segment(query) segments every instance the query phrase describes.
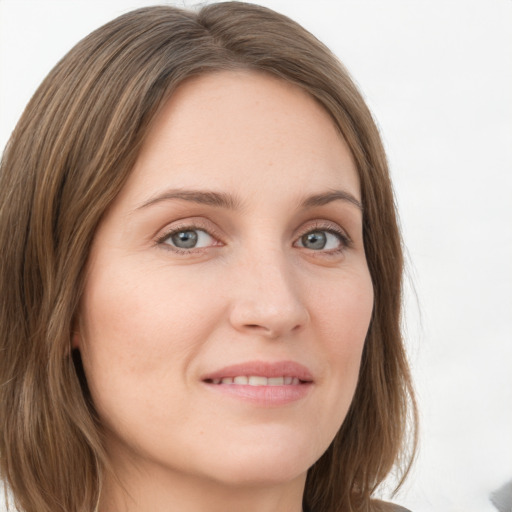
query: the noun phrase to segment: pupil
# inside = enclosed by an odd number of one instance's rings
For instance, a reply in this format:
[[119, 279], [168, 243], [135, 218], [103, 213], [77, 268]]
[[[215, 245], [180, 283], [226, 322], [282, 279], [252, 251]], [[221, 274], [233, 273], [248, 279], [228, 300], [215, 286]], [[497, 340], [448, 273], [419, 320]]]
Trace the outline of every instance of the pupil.
[[302, 237], [302, 242], [303, 246], [307, 248], [319, 250], [324, 248], [327, 242], [325, 233], [320, 231], [318, 232], [314, 232], [307, 234]]
[[193, 248], [197, 244], [198, 236], [195, 231], [185, 231], [174, 234], [171, 238], [174, 245], [179, 248]]

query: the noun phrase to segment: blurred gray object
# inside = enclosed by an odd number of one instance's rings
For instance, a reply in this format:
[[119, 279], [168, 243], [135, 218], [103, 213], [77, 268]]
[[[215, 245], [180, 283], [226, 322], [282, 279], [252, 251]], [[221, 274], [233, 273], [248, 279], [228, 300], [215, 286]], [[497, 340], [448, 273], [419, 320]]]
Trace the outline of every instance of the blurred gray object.
[[491, 501], [496, 508], [501, 512], [512, 512], [512, 481], [510, 481], [492, 493], [490, 497]]

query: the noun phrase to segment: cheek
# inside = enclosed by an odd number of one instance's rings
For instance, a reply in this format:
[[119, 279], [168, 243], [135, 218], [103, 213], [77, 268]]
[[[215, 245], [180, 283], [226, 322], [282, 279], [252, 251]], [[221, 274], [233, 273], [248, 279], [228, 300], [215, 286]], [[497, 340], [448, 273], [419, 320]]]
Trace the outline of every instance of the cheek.
[[366, 270], [359, 273], [347, 275], [342, 279], [331, 281], [330, 285], [325, 287], [323, 292], [312, 296], [311, 303], [315, 305], [315, 322], [319, 327], [325, 353], [328, 358], [326, 370], [324, 376], [327, 383], [328, 403], [332, 404], [332, 410], [337, 414], [332, 414], [326, 422], [334, 435], [341, 425], [345, 417], [353, 397], [357, 385], [362, 353], [372, 314], [373, 304], [373, 289], [370, 277]]
[[311, 297], [311, 302], [317, 323], [323, 332], [324, 339], [328, 340], [330, 348], [335, 354], [348, 355], [353, 352], [357, 353], [362, 351], [372, 314], [373, 306], [373, 289], [369, 272], [364, 268], [357, 272], [351, 273], [343, 276], [339, 279], [333, 279]]
[[170, 346], [169, 340], [179, 340], [186, 327], [190, 331], [197, 324], [189, 319], [203, 309], [203, 305], [207, 302], [200, 280], [190, 273], [182, 278], [180, 273], [169, 269], [154, 269], [150, 271], [140, 271], [146, 267], [143, 263], [136, 265], [117, 266], [93, 273], [93, 279], [89, 280], [86, 290], [83, 311], [89, 339], [101, 338], [109, 345], [113, 345], [116, 350], [122, 349], [132, 351], [161, 343], [163, 349]]
[[[124, 266], [120, 265], [106, 267], [101, 273], [98, 269], [91, 273], [86, 289], [82, 306], [82, 320], [80, 349], [90, 389], [97, 406], [103, 400], [140, 392], [144, 388], [151, 392], [169, 394], [171, 389], [177, 389], [174, 380], [181, 382], [189, 361], [193, 359], [211, 328], [212, 323], [204, 313], [212, 302], [196, 278], [189, 273], [186, 279], [180, 279], [180, 272], [148, 271], [139, 272], [136, 265]], [[137, 265], [144, 269], [146, 265]]]

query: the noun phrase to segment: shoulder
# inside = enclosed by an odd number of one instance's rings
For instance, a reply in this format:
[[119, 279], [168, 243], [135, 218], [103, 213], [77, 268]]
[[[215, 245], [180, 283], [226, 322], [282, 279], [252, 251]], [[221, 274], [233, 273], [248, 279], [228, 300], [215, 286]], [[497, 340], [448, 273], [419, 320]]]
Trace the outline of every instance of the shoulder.
[[[376, 501], [372, 501], [372, 505], [371, 512], [413, 512], [408, 509], [404, 507], [391, 503], [378, 500], [374, 500]], [[304, 504], [303, 507], [303, 512], [314, 512]]]
[[375, 506], [372, 508], [372, 512], [413, 512], [408, 509], [399, 505], [393, 504], [393, 503], [377, 500], [372, 503]]

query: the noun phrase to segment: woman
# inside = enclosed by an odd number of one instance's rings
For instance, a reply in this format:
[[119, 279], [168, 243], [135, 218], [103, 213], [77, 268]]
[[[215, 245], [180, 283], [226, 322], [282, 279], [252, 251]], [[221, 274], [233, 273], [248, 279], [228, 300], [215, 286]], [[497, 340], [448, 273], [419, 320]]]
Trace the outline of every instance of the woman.
[[400, 332], [402, 253], [385, 156], [372, 117], [345, 70], [322, 44], [294, 22], [269, 10], [249, 4], [227, 3], [206, 6], [195, 14], [168, 6], [142, 9], [117, 18], [82, 40], [51, 72], [31, 100], [4, 153], [0, 177], [1, 237], [4, 247], [1, 270], [2, 432], [0, 449], [2, 473], [20, 511], [276, 511], [328, 511], [399, 510], [372, 499], [372, 494], [396, 464], [406, 473], [410, 454], [405, 447], [407, 416], [415, 418], [414, 400]]

